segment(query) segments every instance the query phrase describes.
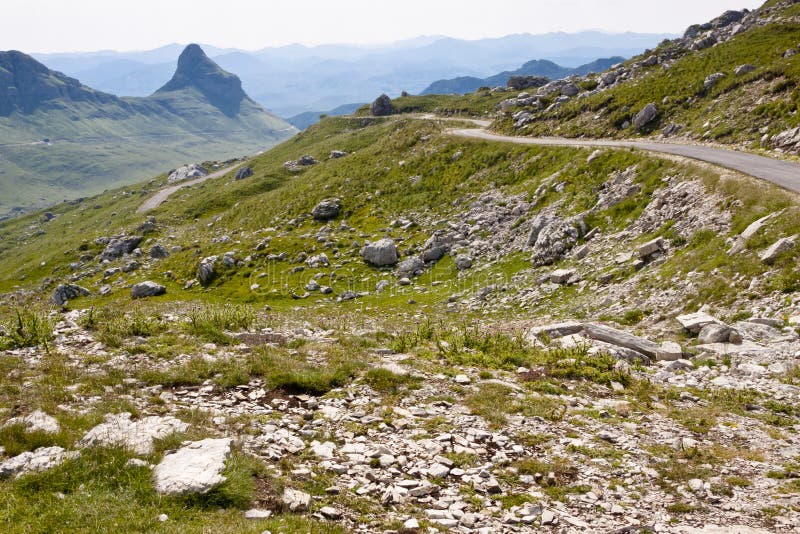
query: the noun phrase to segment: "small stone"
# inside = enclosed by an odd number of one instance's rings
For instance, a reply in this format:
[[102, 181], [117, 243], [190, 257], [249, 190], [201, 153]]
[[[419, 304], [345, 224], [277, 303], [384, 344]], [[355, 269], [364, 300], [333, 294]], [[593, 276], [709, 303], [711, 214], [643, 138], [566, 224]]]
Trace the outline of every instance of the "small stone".
[[342, 515], [342, 512], [330, 506], [326, 506], [319, 510], [321, 514], [325, 517], [329, 519], [336, 520], [341, 519]]
[[271, 510], [251, 509], [244, 512], [244, 518], [252, 520], [259, 520], [268, 519], [272, 514]]
[[168, 515], [166, 514], [160, 514], [157, 519], [158, 519], [159, 522], [166, 522], [168, 519]]
[[306, 511], [309, 509], [311, 502], [311, 496], [308, 494], [301, 491], [290, 488], [285, 488], [282, 497], [283, 502], [291, 512], [301, 512]]
[[410, 518], [403, 523], [403, 527], [406, 529], [419, 529], [420, 526], [418, 520], [414, 518]]
[[471, 383], [471, 379], [466, 375], [464, 374], [460, 374], [455, 377], [455, 382], [461, 385], [467, 385]]
[[546, 509], [542, 512], [541, 519], [541, 525], [550, 525], [556, 523], [556, 516], [554, 512]]

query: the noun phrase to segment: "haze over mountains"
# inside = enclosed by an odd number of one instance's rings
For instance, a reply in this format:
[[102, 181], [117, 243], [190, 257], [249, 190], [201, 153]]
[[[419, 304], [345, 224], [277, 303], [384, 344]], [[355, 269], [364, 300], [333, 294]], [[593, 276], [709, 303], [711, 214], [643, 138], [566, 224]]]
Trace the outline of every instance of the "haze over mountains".
[[438, 80], [421, 92], [422, 95], [435, 94], [463, 94], [473, 92], [481, 87], [489, 87], [506, 86], [510, 78], [514, 76], [542, 76], [552, 79], [559, 79], [574, 75], [583, 76], [591, 72], [603, 72], [613, 65], [622, 62], [625, 58], [618, 56], [599, 59], [575, 68], [563, 67], [547, 60], [533, 60], [526, 63], [521, 67], [513, 71], [505, 71], [499, 74], [483, 79], [469, 76], [445, 80]]
[[49, 69], [31, 57], [16, 51], [0, 52], [0, 215], [15, 207], [51, 204], [60, 200], [99, 191], [111, 186], [134, 182], [195, 160], [223, 159], [253, 153], [270, 147], [294, 133], [294, 129], [279, 118], [267, 112], [244, 92], [238, 77], [223, 70], [206, 56], [199, 46], [191, 45], [182, 52], [173, 78], [150, 96], [143, 98], [122, 98], [90, 88], [79, 81]]
[[[634, 33], [612, 34], [591, 31], [571, 34], [560, 32], [537, 35], [525, 34], [471, 41], [436, 36], [426, 37], [380, 46], [328, 45], [313, 47], [294, 45], [251, 52], [203, 45], [207, 53], [223, 68], [238, 75], [242, 79], [244, 90], [263, 106], [286, 118], [307, 111], [330, 110], [344, 104], [371, 101], [376, 95], [384, 92], [393, 96], [404, 90], [418, 94], [436, 80], [461, 76], [484, 78], [506, 70], [512, 70], [533, 59], [545, 59], [573, 68], [602, 57], [622, 56], [629, 57], [655, 45], [671, 35]], [[37, 58], [49, 67], [79, 79], [87, 85], [109, 93], [127, 96], [146, 96], [156, 90], [170, 74], [182, 46], [176, 44], [149, 51], [137, 52], [116, 52], [108, 51], [62, 54], [35, 54]]]

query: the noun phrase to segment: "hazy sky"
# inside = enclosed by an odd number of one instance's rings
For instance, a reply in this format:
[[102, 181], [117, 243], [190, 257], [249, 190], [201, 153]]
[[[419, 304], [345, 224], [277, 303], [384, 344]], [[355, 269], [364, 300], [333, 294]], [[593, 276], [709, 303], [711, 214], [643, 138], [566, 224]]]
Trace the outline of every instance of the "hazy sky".
[[765, 0], [394, 0], [390, 1], [376, 0], [3, 0], [0, 21], [0, 50], [16, 49], [28, 52], [74, 51], [106, 49], [127, 50], [151, 49], [169, 43], [202, 42], [218, 46], [251, 49], [294, 43], [312, 44], [335, 43], [382, 43], [423, 35], [444, 35], [469, 39], [500, 36], [515, 33], [537, 33], [599, 29], [615, 32], [627, 31], [680, 33], [691, 23], [707, 21], [726, 10], [758, 7]]

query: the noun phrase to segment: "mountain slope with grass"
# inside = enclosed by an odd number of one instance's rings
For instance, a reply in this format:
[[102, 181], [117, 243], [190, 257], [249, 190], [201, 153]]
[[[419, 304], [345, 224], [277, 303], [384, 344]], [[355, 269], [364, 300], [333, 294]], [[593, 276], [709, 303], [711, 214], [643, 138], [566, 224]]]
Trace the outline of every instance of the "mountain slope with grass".
[[177, 190], [151, 212], [139, 213], [143, 202], [170, 184], [167, 174], [0, 223], [0, 528], [8, 532], [88, 531], [337, 533], [342, 532], [626, 532], [783, 534], [800, 525], [800, 197], [762, 181], [696, 161], [628, 149], [535, 146], [457, 137], [467, 117], [493, 117], [509, 93], [503, 90], [456, 96], [415, 96], [392, 100], [392, 115], [330, 117], [226, 174]]
[[501, 125], [503, 129], [525, 135], [547, 135], [601, 137], [649, 136], [738, 145], [750, 149], [777, 149], [787, 152], [797, 152], [797, 81], [799, 77], [797, 49], [800, 44], [800, 31], [797, 24], [800, 7], [794, 1], [770, 1], [754, 11], [729, 11], [711, 22], [690, 27], [682, 38], [668, 41], [615, 69], [584, 79], [580, 93], [559, 101], [560, 89], [539, 91], [538, 98], [509, 107]]
[[0, 53], [0, 75], [3, 79], [0, 102], [0, 215], [16, 208], [53, 204], [61, 200], [99, 192], [107, 188], [134, 182], [194, 160], [222, 160], [267, 149], [294, 132], [291, 126], [267, 112], [245, 94], [237, 77], [220, 69], [195, 45], [187, 48], [181, 57], [173, 80], [149, 98], [120, 98], [93, 90], [59, 73], [51, 71], [30, 57], [18, 52]]
[[[23, 473], [0, 482], [6, 528], [72, 523], [78, 528], [113, 528], [122, 520], [140, 530], [334, 532], [462, 525], [500, 531], [511, 518], [526, 531], [564, 521], [601, 531], [669, 523], [673, 533], [691, 524], [685, 514], [731, 528], [755, 527], [780, 533], [800, 519], [792, 473], [800, 453], [794, 438], [800, 428], [800, 389], [795, 355], [800, 348], [800, 274], [796, 238], [800, 209], [797, 196], [718, 168], [631, 151], [519, 146], [455, 138], [446, 131], [458, 123], [400, 115], [383, 119], [364, 117], [329, 118], [246, 164], [253, 175], [237, 181], [232, 174], [178, 191], [152, 213], [137, 214], [141, 201], [166, 184], [165, 177], [3, 223], [0, 229], [1, 348], [7, 383], [0, 392], [2, 418], [0, 472]], [[159, 476], [175, 459], [168, 451], [190, 456], [207, 440], [231, 449], [219, 468], [226, 479], [201, 495], [159, 495]], [[126, 446], [126, 427], [106, 439], [103, 425], [120, 418], [143, 428], [172, 428], [144, 454]], [[43, 473], [30, 472], [19, 456], [52, 446]], [[36, 409], [56, 418], [57, 434], [26, 427]], [[42, 488], [61, 488], [65, 499], [46, 500]], [[452, 503], [449, 511], [431, 507], [430, 496]], [[77, 514], [83, 506], [107, 510], [102, 516]], [[590, 497], [604, 512], [584, 508]], [[624, 487], [618, 484], [620, 468], [628, 473]]]

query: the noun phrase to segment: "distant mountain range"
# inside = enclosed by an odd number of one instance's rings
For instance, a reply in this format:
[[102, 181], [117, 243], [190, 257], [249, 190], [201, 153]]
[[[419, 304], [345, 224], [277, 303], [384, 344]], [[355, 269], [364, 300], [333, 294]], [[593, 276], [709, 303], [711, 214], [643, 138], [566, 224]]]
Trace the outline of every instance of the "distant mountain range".
[[297, 131], [287, 123], [266, 111], [245, 93], [238, 77], [223, 70], [196, 45], [190, 45], [181, 53], [173, 78], [150, 96], [142, 98], [122, 98], [90, 88], [77, 80], [51, 70], [31, 57], [20, 52], [0, 52], [0, 215], [12, 209], [48, 204], [146, 178], [187, 162], [246, 155], [272, 146]]
[[[297, 45], [251, 51], [218, 48], [202, 45], [208, 54], [223, 68], [241, 77], [245, 91], [260, 103], [284, 118], [310, 111], [330, 110], [345, 103], [369, 102], [382, 92], [396, 97], [403, 89], [417, 95], [436, 80], [467, 76], [483, 79], [496, 73], [514, 69], [533, 58], [545, 59], [571, 69], [599, 58], [615, 56], [631, 57], [673, 35], [632, 33], [612, 34], [597, 32], [564, 33], [558, 32], [539, 35], [523, 34], [471, 41], [435, 36], [423, 37], [382, 46], [331, 45], [312, 47]], [[145, 96], [153, 93], [171, 73], [182, 46], [170, 45], [156, 50], [124, 53], [107, 51], [69, 54], [39, 54], [34, 56], [52, 69], [66, 73], [99, 90], [124, 96]]]
[[565, 78], [572, 75], [578, 75], [583, 76], [591, 72], [602, 72], [626, 59], [620, 56], [615, 57], [599, 59], [575, 68], [564, 67], [547, 60], [535, 60], [527, 62], [517, 70], [504, 72], [487, 78], [478, 78], [468, 76], [436, 81], [419, 94], [425, 95], [432, 94], [465, 94], [473, 92], [482, 87], [490, 87], [505, 86], [512, 76], [544, 76], [553, 80]]

